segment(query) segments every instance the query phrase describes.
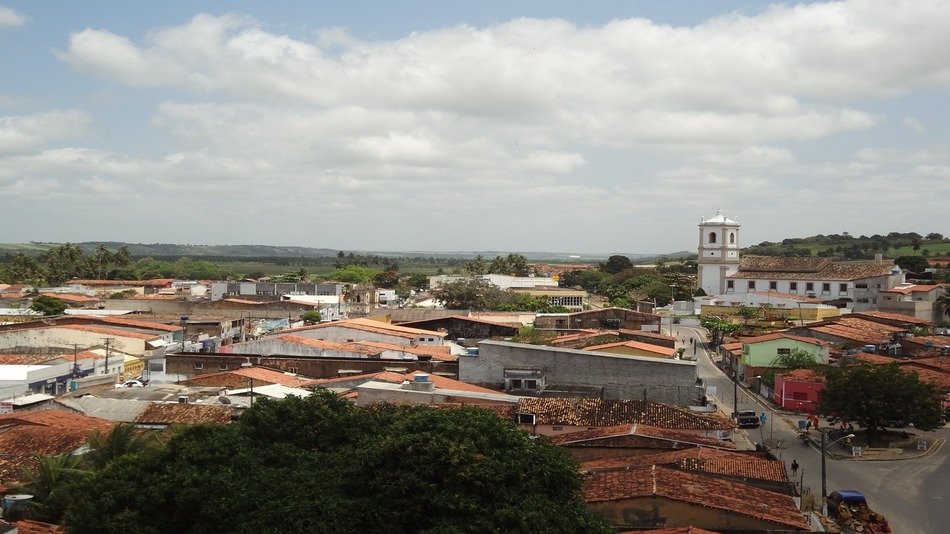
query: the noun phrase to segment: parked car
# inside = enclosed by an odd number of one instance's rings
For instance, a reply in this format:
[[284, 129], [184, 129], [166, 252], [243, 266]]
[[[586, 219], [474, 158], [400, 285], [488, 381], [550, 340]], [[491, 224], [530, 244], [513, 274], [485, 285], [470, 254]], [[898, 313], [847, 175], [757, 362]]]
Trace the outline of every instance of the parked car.
[[138, 380], [132, 379], [134, 380], [129, 380], [125, 382], [116, 384], [115, 388], [119, 389], [120, 388], [125, 388], [144, 387], [145, 385], [144, 383]]
[[739, 410], [737, 413], [737, 423], [740, 428], [758, 428], [760, 425], [760, 421], [759, 417], [754, 410]]

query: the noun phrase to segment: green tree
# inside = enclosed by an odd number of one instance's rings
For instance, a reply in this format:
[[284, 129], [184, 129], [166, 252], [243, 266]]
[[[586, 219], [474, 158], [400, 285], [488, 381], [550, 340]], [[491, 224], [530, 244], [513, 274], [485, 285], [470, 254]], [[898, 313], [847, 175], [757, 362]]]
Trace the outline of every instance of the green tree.
[[31, 309], [41, 313], [46, 316], [51, 316], [63, 314], [68, 305], [65, 302], [57, 298], [47, 295], [41, 295], [33, 299], [31, 306]]
[[321, 322], [322, 316], [320, 312], [315, 310], [310, 310], [301, 314], [301, 319], [307, 324], [317, 324]]
[[[280, 401], [260, 400], [232, 425], [199, 425], [180, 430], [162, 450], [119, 458], [82, 485], [85, 496], [72, 502], [64, 521], [69, 532], [127, 532], [131, 524], [137, 532], [156, 533], [199, 532], [489, 532], [512, 531], [553, 532], [610, 532], [601, 520], [587, 512], [580, 497], [580, 477], [569, 455], [544, 440], [535, 440], [511, 423], [486, 410], [475, 408], [436, 410], [430, 408], [383, 405], [360, 408], [326, 391], [304, 398], [292, 396]], [[234, 495], [253, 495], [254, 499], [235, 499]]]
[[950, 288], [944, 287], [942, 295], [938, 296], [935, 302], [935, 309], [940, 313], [942, 317], [950, 316]]
[[819, 412], [847, 421], [855, 422], [866, 429], [868, 446], [873, 446], [881, 422], [887, 420], [901, 420], [914, 425], [918, 430], [929, 431], [942, 427], [944, 423], [943, 398], [945, 391], [933, 383], [921, 381], [916, 373], [901, 370], [897, 363], [882, 365], [860, 365], [848, 367], [836, 367], [827, 369], [825, 390], [820, 395]]
[[464, 266], [464, 270], [472, 275], [482, 275], [488, 273], [488, 265], [485, 260], [480, 254], [476, 258], [468, 262]]
[[555, 332], [536, 329], [532, 326], [524, 326], [519, 329], [517, 334], [511, 338], [511, 342], [536, 345], [548, 345], [556, 336]]
[[917, 273], [922, 273], [929, 267], [929, 263], [927, 259], [921, 256], [913, 255], [915, 256], [900, 256], [895, 260], [895, 264], [899, 266], [902, 269]]
[[379, 271], [368, 267], [362, 267], [354, 265], [348, 265], [346, 267], [332, 271], [328, 276], [328, 280], [357, 284], [368, 283]]
[[399, 282], [399, 274], [394, 270], [386, 270], [377, 274], [373, 278], [373, 283], [376, 287], [390, 289], [395, 287]]
[[136, 429], [134, 424], [120, 423], [113, 425], [109, 432], [103, 433], [97, 430], [90, 434], [87, 444], [90, 450], [82, 457], [88, 465], [94, 469], [104, 468], [109, 462], [128, 454], [136, 454], [162, 445], [154, 433]]
[[751, 319], [760, 317], [762, 313], [762, 308], [745, 306], [741, 306], [737, 312], [738, 315], [743, 318], [743, 326], [748, 329], [748, 324]]
[[504, 291], [489, 282], [478, 279], [469, 279], [443, 284], [436, 289], [432, 291], [433, 297], [442, 302], [445, 307], [451, 309], [462, 309], [481, 310], [490, 309], [497, 306], [508, 298]]
[[427, 276], [423, 274], [418, 273], [414, 273], [409, 275], [405, 282], [407, 286], [413, 289], [420, 290], [427, 289], [429, 286], [429, 281]]
[[612, 274], [620, 273], [620, 272], [633, 267], [631, 260], [627, 257], [622, 255], [613, 255], [608, 258], [606, 262], [600, 265], [600, 270], [607, 273]]

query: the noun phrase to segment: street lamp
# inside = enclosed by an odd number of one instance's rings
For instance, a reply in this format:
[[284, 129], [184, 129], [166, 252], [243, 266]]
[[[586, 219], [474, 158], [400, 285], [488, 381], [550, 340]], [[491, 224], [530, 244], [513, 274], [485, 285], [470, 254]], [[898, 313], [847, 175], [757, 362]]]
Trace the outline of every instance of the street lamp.
[[828, 515], [827, 505], [826, 469], [826, 451], [827, 447], [845, 439], [853, 438], [856, 434], [848, 434], [830, 443], [827, 443], [827, 430], [821, 431], [821, 475], [822, 497], [822, 506], [823, 514]]

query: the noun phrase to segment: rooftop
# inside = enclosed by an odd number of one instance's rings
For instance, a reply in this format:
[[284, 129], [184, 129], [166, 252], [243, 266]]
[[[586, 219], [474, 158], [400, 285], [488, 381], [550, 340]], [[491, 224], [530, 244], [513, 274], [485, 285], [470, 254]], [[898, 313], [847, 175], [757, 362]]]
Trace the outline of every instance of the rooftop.
[[697, 447], [645, 455], [633, 455], [583, 462], [580, 467], [582, 472], [591, 472], [630, 469], [640, 469], [656, 465], [662, 465], [682, 470], [776, 482], [789, 482], [783, 462], [751, 454], [701, 446]]
[[168, 403], [157, 402], [149, 405], [136, 419], [136, 423], [141, 424], [169, 425], [178, 424], [219, 423], [227, 424], [231, 422], [234, 409], [231, 405], [168, 402]]
[[537, 424], [572, 426], [596, 426], [607, 427], [625, 424], [640, 424], [671, 429], [698, 430], [720, 430], [731, 429], [736, 426], [731, 420], [697, 413], [670, 405], [633, 400], [584, 398], [522, 398], [519, 403], [519, 413], [535, 414]]
[[615, 471], [590, 474], [585, 478], [583, 488], [584, 499], [589, 503], [658, 496], [705, 507], [734, 513], [804, 530], [808, 530], [808, 524], [791, 497], [745, 484], [683, 472], [658, 466], [630, 471]]
[[590, 351], [600, 351], [613, 348], [625, 347], [642, 351], [653, 353], [666, 358], [673, 358], [678, 349], [655, 345], [634, 341], [622, 341], [585, 347], [581, 350]]
[[406, 327], [369, 319], [350, 319], [285, 330], [284, 332], [289, 332], [310, 331], [331, 328], [347, 328], [388, 335], [412, 339], [420, 337], [435, 337], [441, 339], [445, 337], [445, 333]]
[[890, 275], [895, 265], [871, 261], [851, 262], [834, 262], [827, 258], [807, 257], [768, 257], [746, 256], [740, 260], [739, 270], [726, 278], [735, 279], [772, 279], [818, 281], [851, 281]]
[[784, 380], [789, 381], [816, 383], [824, 383], [825, 379], [824, 375], [812, 369], [808, 369], [802, 368], [780, 373]]
[[871, 311], [854, 312], [851, 316], [859, 317], [864, 316], [911, 324], [922, 325], [929, 325], [930, 321], [919, 319], [913, 316], [896, 313], [875, 310]]
[[179, 382], [184, 385], [195, 386], [231, 388], [247, 387], [252, 379], [255, 384], [263, 385], [268, 384], [279, 384], [284, 386], [300, 388], [312, 383], [313, 379], [289, 373], [256, 366], [220, 372], [204, 374]]
[[780, 339], [788, 339], [807, 343], [819, 346], [827, 345], [827, 343], [817, 339], [794, 335], [782, 332], [778, 332], [757, 336], [740, 338], [742, 344], [753, 344], [763, 342], [772, 341]]

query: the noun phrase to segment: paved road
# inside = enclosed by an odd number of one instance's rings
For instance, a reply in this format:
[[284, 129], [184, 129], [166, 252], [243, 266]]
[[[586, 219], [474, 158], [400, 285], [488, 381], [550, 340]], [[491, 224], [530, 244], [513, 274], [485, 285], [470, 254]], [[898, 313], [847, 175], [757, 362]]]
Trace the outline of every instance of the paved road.
[[[919, 459], [880, 461], [859, 461], [827, 459], [827, 485], [829, 492], [838, 489], [856, 489], [866, 494], [872, 508], [887, 517], [895, 533], [926, 534], [949, 531], [950, 521], [950, 445], [946, 444], [930, 456]], [[820, 451], [802, 444], [792, 423], [773, 413], [767, 405], [756, 400], [740, 387], [738, 408], [766, 412], [770, 421], [760, 429], [746, 431], [750, 441], [769, 444], [776, 456], [789, 466], [796, 459], [802, 470], [797, 474], [816, 495], [821, 493], [820, 465]], [[728, 415], [732, 412], [732, 381], [716, 366], [705, 352], [701, 348], [697, 352], [697, 372], [707, 385], [717, 385], [717, 397], [721, 402], [723, 411]], [[674, 335], [686, 340], [687, 356], [693, 351], [688, 338], [703, 335], [703, 329], [674, 325]], [[946, 428], [934, 432], [939, 437], [950, 440], [950, 429]]]

